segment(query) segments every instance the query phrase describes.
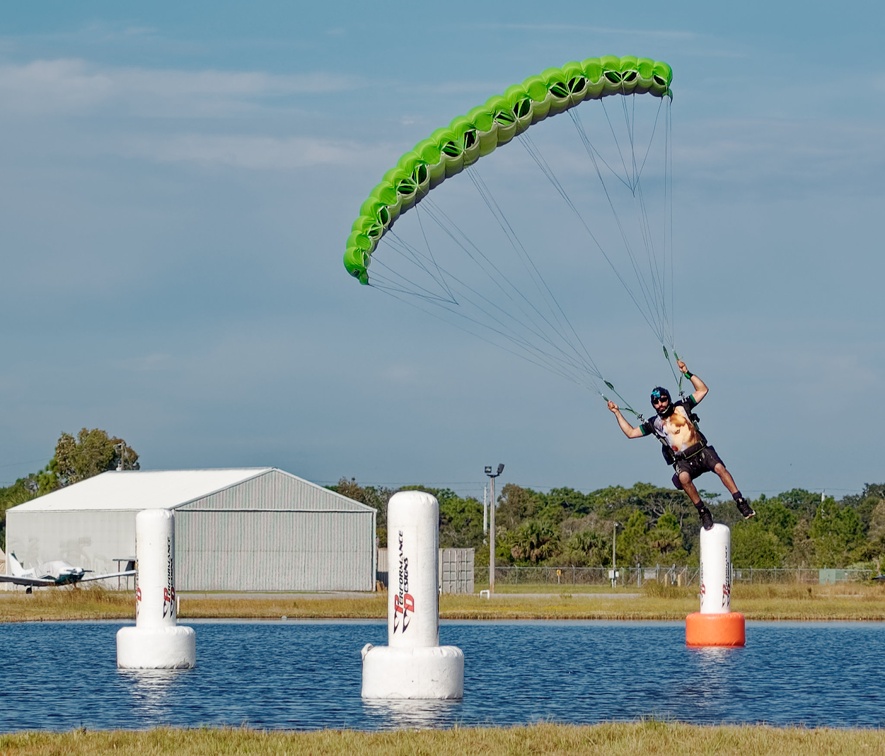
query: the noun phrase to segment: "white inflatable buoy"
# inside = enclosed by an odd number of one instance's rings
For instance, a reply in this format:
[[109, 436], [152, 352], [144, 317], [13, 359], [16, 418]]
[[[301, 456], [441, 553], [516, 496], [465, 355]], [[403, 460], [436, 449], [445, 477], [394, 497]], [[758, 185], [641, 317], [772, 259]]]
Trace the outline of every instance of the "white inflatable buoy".
[[463, 653], [459, 648], [439, 645], [438, 544], [439, 505], [436, 498], [426, 492], [404, 491], [394, 495], [388, 503], [388, 557], [389, 561], [388, 612], [388, 647], [367, 645], [362, 649], [363, 672], [362, 697], [372, 699], [463, 699], [464, 661]]
[[196, 665], [195, 633], [191, 627], [177, 626], [177, 600], [174, 584], [174, 513], [164, 509], [151, 509], [139, 512], [136, 517], [136, 626], [121, 628], [117, 634], [117, 668], [138, 669], [173, 669], [190, 668]]
[[730, 529], [722, 524], [716, 524], [709, 530], [702, 529], [700, 535], [700, 611], [689, 615], [686, 620], [686, 645], [691, 646], [712, 646], [741, 647], [745, 645], [745, 619], [742, 614], [731, 611], [731, 591], [732, 577]]

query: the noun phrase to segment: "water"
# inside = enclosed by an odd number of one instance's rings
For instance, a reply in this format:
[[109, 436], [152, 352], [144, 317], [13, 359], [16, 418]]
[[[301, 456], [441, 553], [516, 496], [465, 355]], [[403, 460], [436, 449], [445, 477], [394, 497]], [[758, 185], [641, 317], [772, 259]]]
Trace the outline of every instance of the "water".
[[141, 728], [157, 726], [244, 726], [269, 729], [306, 730], [325, 728], [376, 729], [527, 724], [544, 721], [584, 724], [652, 718], [702, 724], [743, 723], [871, 728], [885, 726], [885, 693], [880, 666], [885, 655], [885, 625], [876, 623], [748, 623], [745, 649], [687, 649], [683, 622], [443, 622], [440, 642], [460, 647], [465, 653], [465, 696], [463, 701], [365, 702], [361, 700], [361, 648], [365, 643], [386, 644], [386, 622], [287, 621], [283, 622], [186, 622], [197, 631], [197, 668], [178, 671], [119, 671], [115, 665], [117, 622], [0, 624], [0, 677], [3, 681], [0, 731]]

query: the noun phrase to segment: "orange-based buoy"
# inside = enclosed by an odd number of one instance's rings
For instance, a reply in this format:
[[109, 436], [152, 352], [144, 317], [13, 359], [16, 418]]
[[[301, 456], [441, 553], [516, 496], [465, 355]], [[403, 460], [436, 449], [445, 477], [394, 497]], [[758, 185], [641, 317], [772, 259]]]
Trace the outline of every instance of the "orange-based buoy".
[[741, 613], [733, 612], [722, 614], [705, 614], [697, 612], [686, 616], [686, 646], [697, 646], [740, 647], [746, 644], [745, 629], [745, 618]]
[[731, 578], [732, 574], [730, 555], [730, 528], [721, 524], [714, 524], [710, 530], [700, 530], [700, 611], [689, 615], [686, 619], [686, 642], [687, 646], [741, 647], [745, 645], [745, 620], [742, 614], [730, 611]]

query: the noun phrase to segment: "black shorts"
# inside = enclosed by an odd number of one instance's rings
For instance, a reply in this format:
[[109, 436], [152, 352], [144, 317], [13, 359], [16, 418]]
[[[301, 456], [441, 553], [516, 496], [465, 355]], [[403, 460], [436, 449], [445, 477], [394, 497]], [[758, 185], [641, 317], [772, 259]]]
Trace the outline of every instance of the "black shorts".
[[679, 479], [679, 474], [683, 471], [688, 472], [691, 480], [695, 479], [704, 473], [713, 471], [714, 467], [722, 461], [712, 446], [706, 446], [695, 454], [685, 459], [680, 459], [675, 462], [674, 467], [676, 473], [672, 478], [674, 485], [677, 489], [682, 489], [682, 485]]

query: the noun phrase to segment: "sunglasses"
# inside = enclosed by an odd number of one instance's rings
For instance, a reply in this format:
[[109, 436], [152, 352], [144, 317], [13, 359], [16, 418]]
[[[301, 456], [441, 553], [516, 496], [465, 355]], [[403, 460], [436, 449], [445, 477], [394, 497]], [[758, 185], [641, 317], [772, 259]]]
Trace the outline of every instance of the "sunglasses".
[[654, 396], [656, 397], [652, 397], [652, 403], [654, 404], [658, 404], [667, 402], [670, 400], [666, 397], [662, 396]]

